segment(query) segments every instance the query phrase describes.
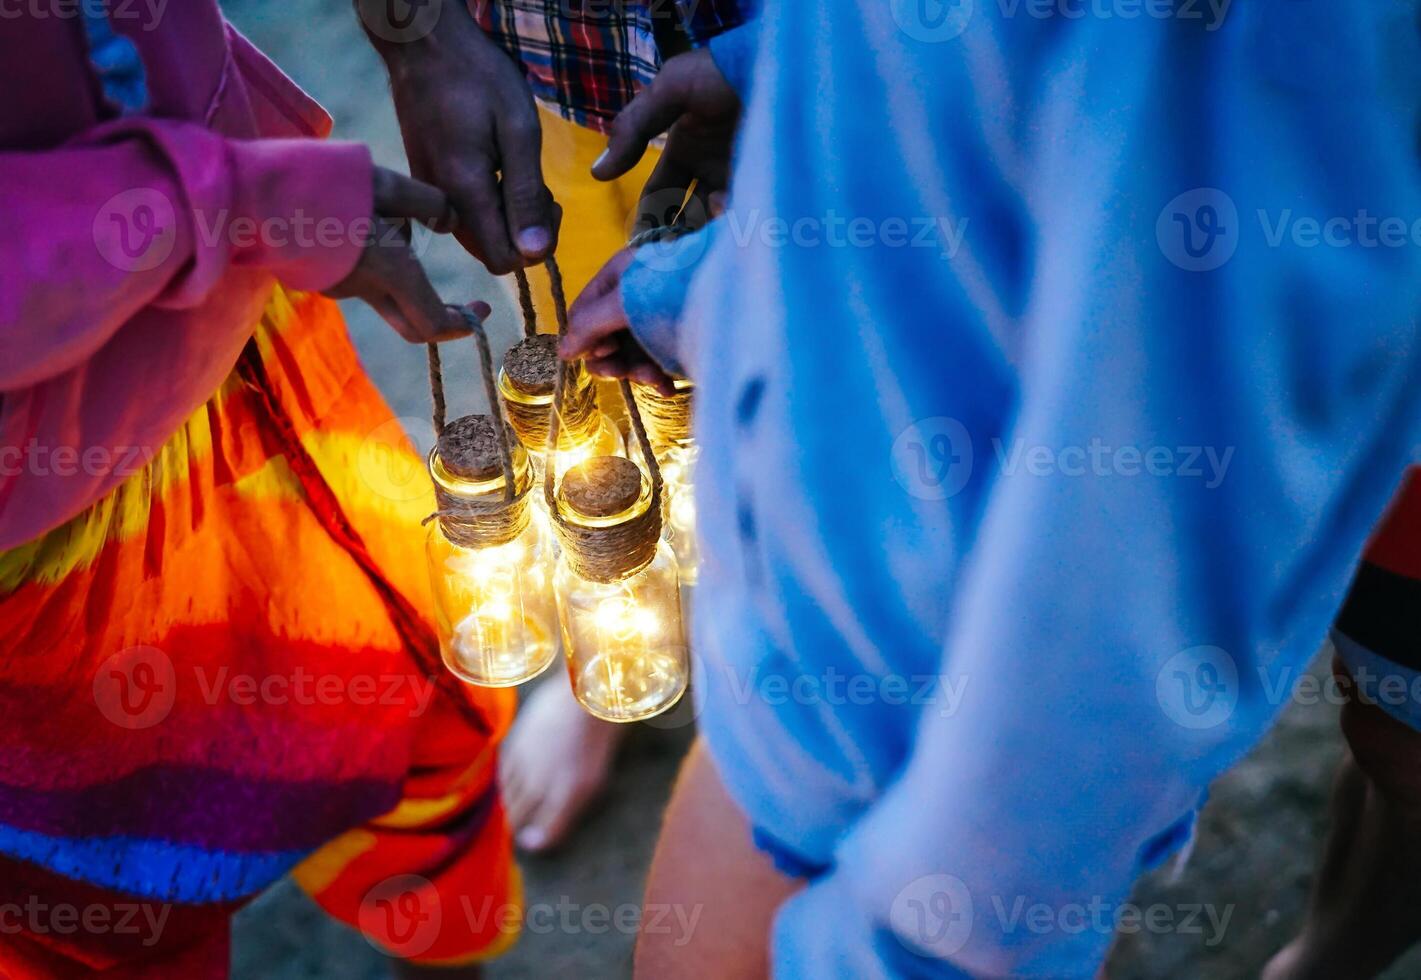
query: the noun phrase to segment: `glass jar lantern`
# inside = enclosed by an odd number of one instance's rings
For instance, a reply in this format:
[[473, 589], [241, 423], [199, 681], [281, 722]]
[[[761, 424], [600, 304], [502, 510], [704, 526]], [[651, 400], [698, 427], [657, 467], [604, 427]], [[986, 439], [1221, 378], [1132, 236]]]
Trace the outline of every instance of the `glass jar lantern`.
[[[557, 354], [558, 337], [551, 334], [541, 334], [524, 339], [508, 350], [498, 376], [498, 392], [509, 422], [533, 460], [535, 480], [540, 480], [545, 466], [549, 418], [560, 361]], [[598, 407], [594, 382], [581, 363], [566, 365], [563, 408], [555, 464], [555, 477], [560, 478], [568, 469], [592, 457], [621, 454], [623, 447], [621, 436], [616, 427]]]
[[[686, 691], [689, 674], [688, 653], [683, 631], [676, 557], [659, 537], [659, 516], [652, 514], [654, 488], [639, 466], [624, 457], [605, 456], [592, 458], [568, 470], [557, 489], [554, 504], [565, 543], [553, 578], [570, 680], [577, 700], [594, 716], [611, 722], [631, 722], [653, 717], [673, 707]], [[648, 536], [641, 530], [654, 523]]]
[[428, 461], [440, 509], [428, 532], [427, 550], [442, 656], [447, 667], [460, 678], [479, 687], [508, 687], [523, 683], [544, 672], [556, 655], [556, 610], [551, 591], [552, 547], [544, 522], [531, 520], [532, 474], [527, 453], [510, 434], [506, 434], [516, 491], [510, 496], [493, 419], [478, 414], [454, 421], [443, 431]]

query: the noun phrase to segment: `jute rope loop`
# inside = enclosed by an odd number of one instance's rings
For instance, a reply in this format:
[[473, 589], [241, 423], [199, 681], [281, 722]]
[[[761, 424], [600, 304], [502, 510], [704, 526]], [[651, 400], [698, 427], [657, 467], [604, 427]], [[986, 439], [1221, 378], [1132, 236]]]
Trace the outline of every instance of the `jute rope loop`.
[[522, 312], [525, 339], [538, 335], [535, 307], [530, 284], [524, 269], [517, 269], [514, 274], [519, 296], [520, 307]]
[[[449, 307], [464, 317], [478, 346], [480, 370], [490, 407], [488, 416], [472, 415], [446, 424], [444, 386], [440, 357], [436, 345], [429, 345], [429, 364], [435, 428], [439, 441], [430, 454], [428, 462], [439, 508], [423, 522], [438, 519], [442, 531], [452, 543], [471, 548], [488, 547], [507, 543], [517, 538], [528, 525], [531, 478], [526, 462], [521, 470], [515, 465], [513, 440], [498, 396], [489, 341], [481, 320], [467, 307]], [[441, 467], [446, 475], [455, 469], [450, 462], [463, 462], [465, 457], [482, 455], [492, 441], [503, 479], [499, 498], [490, 493], [462, 493], [441, 479]], [[448, 454], [458, 453], [460, 460], [446, 460], [441, 457], [441, 448]]]
[[430, 342], [427, 346], [427, 356], [432, 405], [432, 421], [436, 437], [443, 435], [446, 423], [446, 398], [442, 372], [441, 357], [438, 344]]
[[638, 407], [643, 416], [655, 451], [660, 455], [670, 448], [688, 445], [692, 438], [692, 415], [693, 387], [689, 385], [679, 386], [675, 394], [667, 397], [650, 385], [634, 384], [632, 390]]
[[[565, 557], [574, 571], [587, 580], [602, 582], [615, 582], [645, 567], [655, 556], [661, 534], [663, 479], [650, 439], [629, 383], [623, 379], [619, 386], [639, 449], [644, 459], [651, 486], [651, 501], [644, 510], [635, 508], [626, 520], [601, 526], [589, 526], [567, 516], [557, 502], [557, 466], [545, 466], [543, 490], [549, 513]], [[564, 366], [556, 374], [545, 448], [548, 460], [554, 460], [562, 429], [566, 423], [566, 403], [572, 366]], [[555, 260], [550, 257], [546, 262], [560, 338], [566, 335], [568, 322], [566, 299], [561, 276]]]

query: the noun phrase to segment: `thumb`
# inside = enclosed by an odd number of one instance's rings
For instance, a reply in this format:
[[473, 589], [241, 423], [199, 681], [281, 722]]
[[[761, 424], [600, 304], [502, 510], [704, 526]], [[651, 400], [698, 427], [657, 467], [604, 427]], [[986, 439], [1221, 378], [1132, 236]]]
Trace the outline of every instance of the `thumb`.
[[559, 218], [552, 196], [545, 184], [541, 164], [541, 130], [535, 123], [531, 125], [518, 123], [500, 125], [499, 134], [502, 168], [500, 187], [509, 237], [525, 260], [539, 260], [553, 251]]
[[431, 185], [386, 168], [376, 166], [373, 175], [375, 213], [381, 217], [414, 219], [439, 232], [450, 232], [456, 223], [452, 206], [443, 191]]

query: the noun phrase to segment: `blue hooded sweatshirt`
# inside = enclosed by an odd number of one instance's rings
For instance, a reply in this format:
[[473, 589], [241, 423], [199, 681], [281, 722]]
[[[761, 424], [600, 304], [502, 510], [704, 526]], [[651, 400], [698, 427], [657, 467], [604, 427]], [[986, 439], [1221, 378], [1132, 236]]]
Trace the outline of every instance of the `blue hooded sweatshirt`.
[[1288, 683], [1318, 648], [1366, 535], [1421, 440], [1421, 352], [1415, 319], [1421, 282], [1421, 191], [1416, 154], [1421, 58], [1415, 4], [1194, 0], [770, 0], [757, 24], [712, 49], [747, 98], [728, 212], [707, 231], [643, 251], [622, 286], [635, 331], [656, 357], [697, 381], [698, 503], [704, 555], [694, 612], [699, 722], [720, 774], [766, 845], [813, 880], [779, 912], [772, 953], [780, 977], [1094, 976], [1138, 875], [1180, 846], [1207, 785], [1258, 741], [1287, 699]]

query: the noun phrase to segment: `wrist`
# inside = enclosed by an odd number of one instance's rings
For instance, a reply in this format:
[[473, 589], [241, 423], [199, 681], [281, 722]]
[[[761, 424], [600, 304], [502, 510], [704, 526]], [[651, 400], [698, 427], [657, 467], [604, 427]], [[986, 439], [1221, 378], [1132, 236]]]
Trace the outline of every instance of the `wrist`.
[[481, 44], [493, 47], [464, 2], [441, 3], [436, 0], [419, 6], [409, 5], [407, 17], [397, 18], [388, 0], [354, 0], [357, 15], [367, 38], [385, 63], [393, 78], [414, 64], [432, 59], [476, 55]]

